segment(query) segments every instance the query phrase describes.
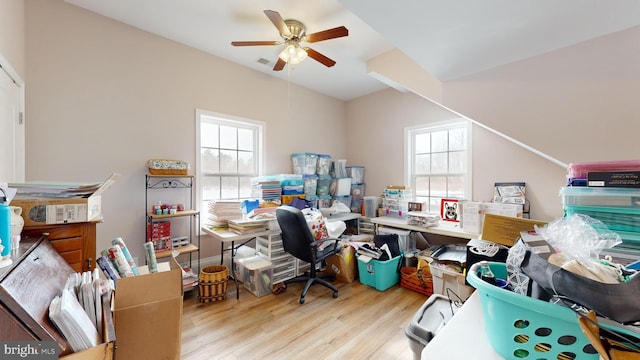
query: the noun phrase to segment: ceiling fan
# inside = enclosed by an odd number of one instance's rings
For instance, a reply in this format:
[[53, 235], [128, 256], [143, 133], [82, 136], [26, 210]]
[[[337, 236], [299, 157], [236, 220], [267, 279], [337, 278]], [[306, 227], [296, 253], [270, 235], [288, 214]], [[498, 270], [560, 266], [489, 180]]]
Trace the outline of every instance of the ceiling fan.
[[308, 56], [328, 67], [334, 66], [336, 62], [322, 54], [308, 47], [304, 47], [299, 44], [302, 42], [313, 43], [341, 37], [348, 36], [348, 29], [342, 26], [310, 34], [306, 34], [306, 29], [303, 23], [299, 21], [291, 19], [284, 20], [278, 12], [271, 10], [263, 10], [266, 15], [276, 27], [284, 41], [233, 41], [230, 45], [237, 46], [255, 46], [286, 45], [280, 53], [273, 70], [278, 71], [282, 70], [286, 64], [294, 65], [299, 63]]

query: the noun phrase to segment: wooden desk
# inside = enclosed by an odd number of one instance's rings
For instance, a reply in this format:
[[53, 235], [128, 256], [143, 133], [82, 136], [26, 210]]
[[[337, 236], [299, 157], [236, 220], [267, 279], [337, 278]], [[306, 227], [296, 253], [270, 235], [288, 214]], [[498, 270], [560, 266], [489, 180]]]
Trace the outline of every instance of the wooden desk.
[[479, 234], [464, 232], [458, 222], [441, 221], [438, 226], [430, 227], [426, 227], [407, 224], [405, 219], [390, 217], [374, 217], [369, 220], [376, 225], [376, 229], [380, 225], [409, 230], [446, 236], [467, 239], [478, 238]]
[[[220, 242], [221, 255], [220, 264], [223, 264], [224, 254], [225, 251], [224, 246], [225, 243], [231, 243], [231, 272], [236, 288], [236, 298], [239, 299], [239, 288], [237, 278], [235, 274], [234, 259], [237, 248], [243, 245], [257, 237], [279, 234], [280, 230], [268, 230], [247, 234], [238, 234], [229, 230], [213, 230], [206, 227], [201, 227], [202, 231], [211, 236]], [[236, 242], [239, 244], [236, 246]]]

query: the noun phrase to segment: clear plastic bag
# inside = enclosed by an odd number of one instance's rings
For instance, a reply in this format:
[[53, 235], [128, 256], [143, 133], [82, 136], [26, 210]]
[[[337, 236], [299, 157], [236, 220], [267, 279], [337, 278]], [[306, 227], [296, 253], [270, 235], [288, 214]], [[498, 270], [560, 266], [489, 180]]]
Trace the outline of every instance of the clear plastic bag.
[[609, 229], [605, 224], [598, 220], [582, 214], [573, 214], [573, 215], [555, 220], [543, 227], [536, 227], [536, 231], [544, 237], [546, 241], [558, 251], [562, 253], [569, 259], [578, 259], [599, 258], [603, 249], [608, 249], [622, 243], [622, 241], [619, 234]]

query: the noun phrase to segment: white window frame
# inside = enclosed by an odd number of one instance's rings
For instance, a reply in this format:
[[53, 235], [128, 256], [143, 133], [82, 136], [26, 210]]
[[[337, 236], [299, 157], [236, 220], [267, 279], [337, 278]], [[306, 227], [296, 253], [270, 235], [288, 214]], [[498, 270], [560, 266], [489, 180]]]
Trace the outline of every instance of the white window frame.
[[[416, 134], [439, 131], [462, 127], [466, 128], [467, 136], [467, 160], [467, 168], [465, 172], [454, 174], [464, 176], [464, 195], [462, 200], [472, 200], [472, 121], [463, 118], [452, 120], [426, 124], [405, 128], [405, 136], [404, 140], [405, 146], [405, 183], [413, 189], [415, 199], [416, 184], [415, 182], [416, 176], [414, 172], [415, 166], [415, 158], [414, 160], [415, 149], [414, 138]], [[429, 208], [429, 203], [426, 210], [438, 213], [440, 209]], [[447, 173], [437, 175], [447, 175]]]
[[196, 109], [195, 119], [196, 125], [195, 147], [196, 153], [195, 160], [196, 192], [196, 207], [201, 213], [206, 214], [209, 209], [201, 209], [203, 200], [202, 189], [203, 180], [202, 182], [203, 174], [201, 168], [201, 128], [202, 122], [210, 119], [214, 122], [231, 126], [249, 128], [254, 130], [257, 134], [254, 145], [255, 150], [257, 154], [256, 159], [256, 172], [255, 176], [260, 176], [264, 173], [265, 161], [265, 154], [264, 135], [266, 132], [266, 123], [259, 121], [208, 111], [200, 109]]

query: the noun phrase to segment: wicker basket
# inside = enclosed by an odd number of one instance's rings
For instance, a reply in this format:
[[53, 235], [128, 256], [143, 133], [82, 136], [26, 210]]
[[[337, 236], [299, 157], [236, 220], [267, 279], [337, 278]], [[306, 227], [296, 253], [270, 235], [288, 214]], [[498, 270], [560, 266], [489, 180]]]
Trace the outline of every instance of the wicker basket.
[[402, 267], [400, 275], [400, 285], [405, 288], [420, 293], [424, 295], [429, 296], [433, 293], [433, 280], [428, 267]]
[[224, 265], [213, 265], [202, 268], [199, 275], [199, 284], [200, 302], [206, 303], [225, 299], [228, 279], [228, 268]]
[[149, 159], [148, 162], [148, 169], [150, 174], [155, 175], [188, 175], [190, 167], [189, 163], [182, 161], [178, 160], [162, 159]]

